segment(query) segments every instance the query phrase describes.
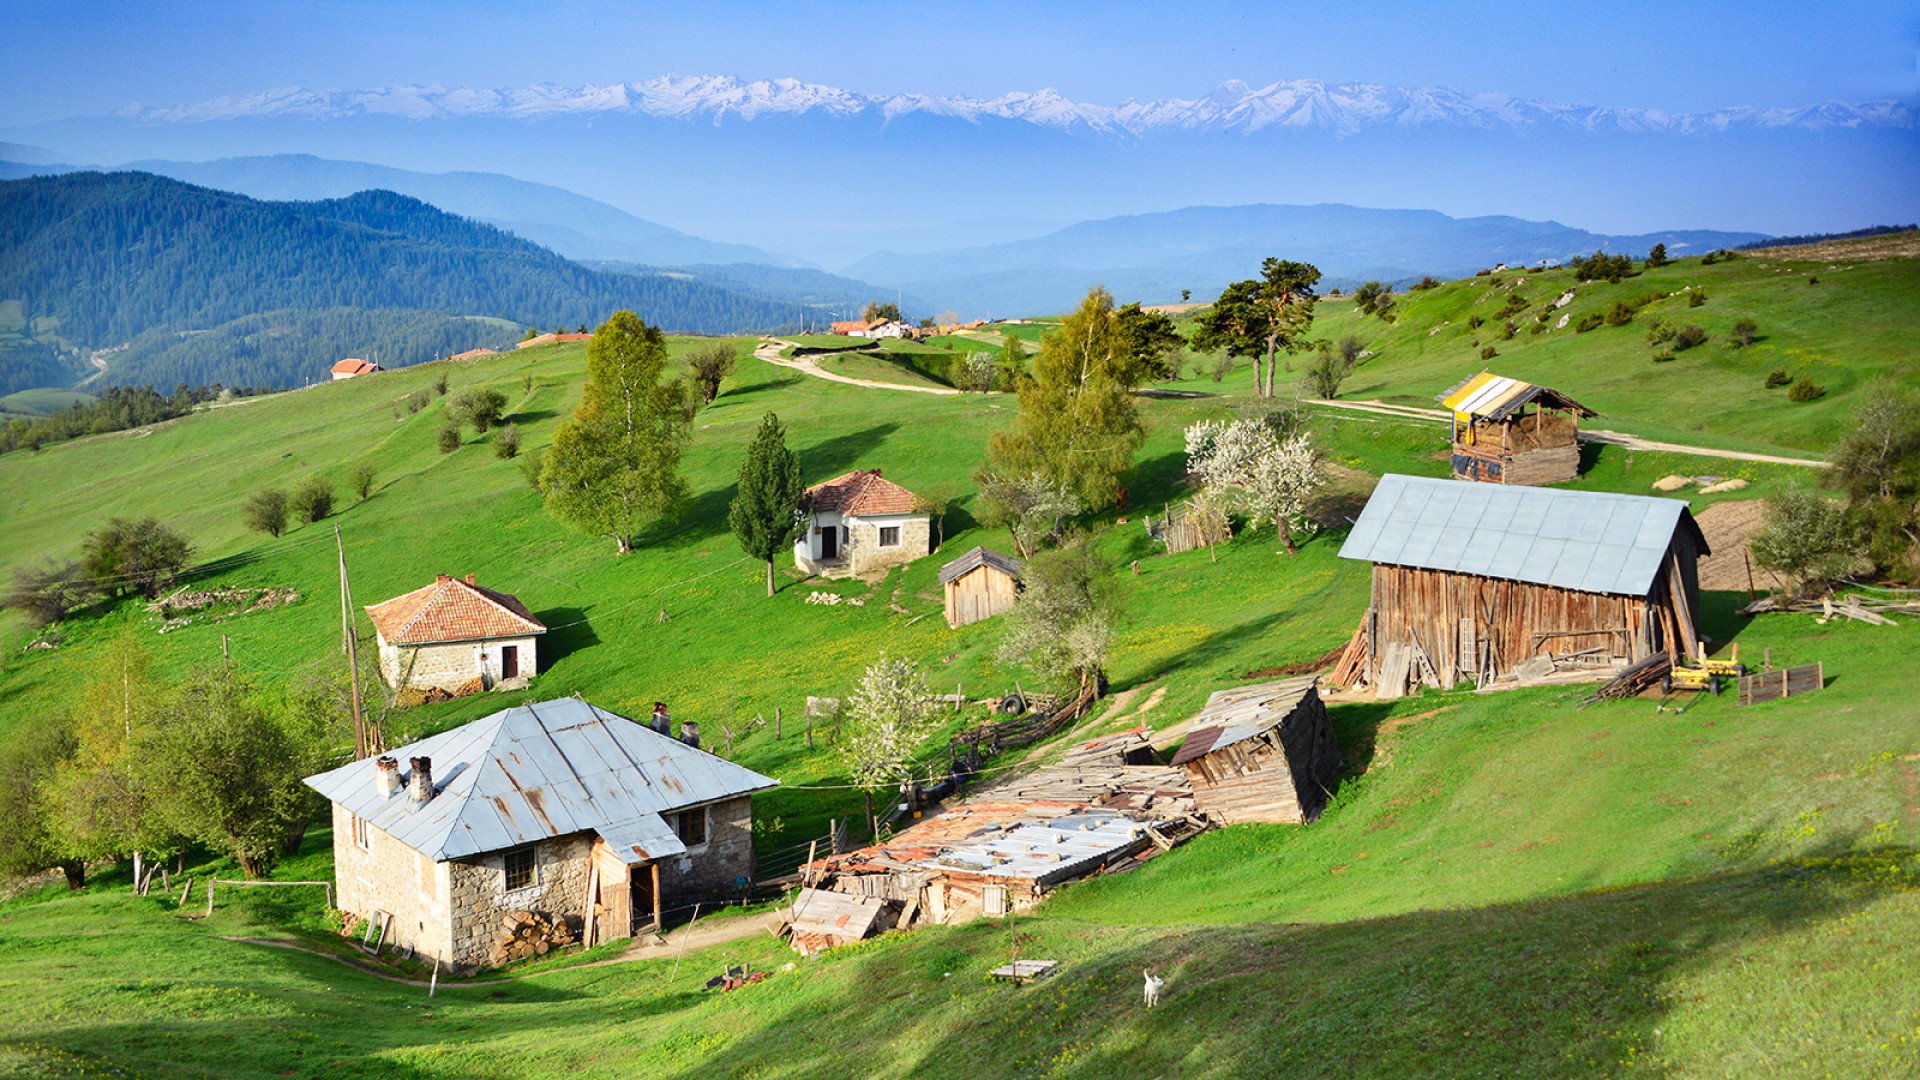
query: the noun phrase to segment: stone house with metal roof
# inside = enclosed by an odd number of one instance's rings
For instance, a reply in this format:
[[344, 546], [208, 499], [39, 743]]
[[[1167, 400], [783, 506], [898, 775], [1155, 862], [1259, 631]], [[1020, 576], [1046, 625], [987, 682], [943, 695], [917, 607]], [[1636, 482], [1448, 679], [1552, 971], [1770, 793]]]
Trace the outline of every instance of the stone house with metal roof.
[[803, 572], [831, 578], [855, 576], [910, 562], [930, 553], [931, 519], [912, 492], [884, 478], [879, 469], [851, 471], [805, 490], [806, 525], [794, 546], [795, 565]]
[[1710, 553], [1704, 536], [1683, 500], [1572, 490], [1464, 484], [1442, 479], [1389, 474], [1382, 477], [1341, 549], [1339, 557], [1372, 562], [1371, 605], [1356, 635], [1361, 680], [1389, 698], [1421, 684], [1448, 687], [1570, 667], [1610, 671], [1664, 650], [1674, 656], [1701, 656], [1698, 558]]
[[663, 914], [706, 897], [731, 894], [753, 875], [751, 795], [778, 782], [574, 697], [510, 708], [423, 740], [305, 779], [332, 804], [337, 906], [384, 928], [386, 942], [460, 969], [483, 965], [509, 912], [534, 911], [570, 921], [590, 944], [658, 927]]
[[1579, 474], [1578, 418], [1598, 414], [1558, 391], [1483, 371], [1440, 394], [1437, 401], [1452, 414], [1451, 461], [1454, 478], [1511, 485], [1538, 485], [1574, 480]]
[[547, 628], [513, 595], [477, 585], [472, 573], [461, 579], [441, 573], [433, 584], [364, 608], [375, 626], [382, 677], [395, 689], [442, 690], [457, 696], [489, 689], [524, 688], [539, 668], [535, 641]]

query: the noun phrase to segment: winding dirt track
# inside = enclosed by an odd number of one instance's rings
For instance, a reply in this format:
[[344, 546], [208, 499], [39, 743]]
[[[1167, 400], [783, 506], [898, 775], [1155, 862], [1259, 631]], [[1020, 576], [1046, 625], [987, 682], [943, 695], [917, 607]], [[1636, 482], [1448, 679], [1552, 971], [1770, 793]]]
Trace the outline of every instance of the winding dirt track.
[[753, 356], [763, 361], [830, 381], [871, 388], [939, 395], [957, 395], [963, 392], [953, 388], [898, 384], [847, 376], [825, 370], [809, 357], [783, 357], [779, 355], [781, 349], [793, 346], [792, 341], [770, 340], [756, 347]]

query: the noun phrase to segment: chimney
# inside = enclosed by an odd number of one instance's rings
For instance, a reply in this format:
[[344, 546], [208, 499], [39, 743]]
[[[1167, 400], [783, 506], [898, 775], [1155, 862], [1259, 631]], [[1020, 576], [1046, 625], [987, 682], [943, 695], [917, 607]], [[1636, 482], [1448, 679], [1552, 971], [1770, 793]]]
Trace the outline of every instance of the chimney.
[[680, 741], [693, 748], [699, 748], [699, 733], [697, 723], [692, 721], [684, 721], [681, 725]]
[[471, 586], [476, 585], [475, 574], [471, 573], [465, 574], [465, 583]]
[[451, 580], [450, 575], [442, 573], [436, 575], [436, 584], [448, 584]]
[[398, 761], [391, 756], [382, 756], [376, 759], [376, 770], [377, 788], [382, 797], [390, 797], [398, 793], [402, 786], [399, 774]]
[[429, 757], [413, 757], [409, 759], [411, 771], [409, 788], [412, 801], [417, 805], [424, 804], [432, 798], [434, 792], [431, 770], [431, 762]]

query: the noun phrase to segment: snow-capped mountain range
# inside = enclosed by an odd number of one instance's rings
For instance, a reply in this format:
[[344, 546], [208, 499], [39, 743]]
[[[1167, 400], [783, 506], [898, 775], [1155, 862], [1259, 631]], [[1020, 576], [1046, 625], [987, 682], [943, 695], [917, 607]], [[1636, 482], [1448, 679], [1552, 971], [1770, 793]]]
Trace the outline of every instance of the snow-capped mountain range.
[[1073, 101], [1051, 88], [985, 99], [908, 93], [871, 95], [790, 78], [746, 81], [730, 76], [662, 76], [644, 81], [574, 87], [545, 83], [514, 89], [449, 88], [437, 85], [414, 85], [365, 90], [277, 89], [177, 106], [129, 106], [120, 116], [145, 123], [190, 123], [258, 117], [329, 119], [382, 115], [423, 120], [458, 117], [542, 118], [616, 113], [712, 122], [810, 115], [834, 118], [876, 116], [889, 121], [920, 114], [977, 123], [996, 118], [1046, 127], [1134, 137], [1169, 131], [1315, 130], [1349, 135], [1369, 129], [1451, 125], [1485, 129], [1690, 134], [1742, 129], [1916, 128], [1915, 110], [1897, 101], [1822, 104], [1795, 108], [1740, 106], [1702, 112], [1560, 104], [1493, 93], [1472, 93], [1443, 87], [1403, 88], [1374, 84], [1287, 80], [1256, 88], [1236, 80], [1224, 83], [1205, 96], [1106, 105]]

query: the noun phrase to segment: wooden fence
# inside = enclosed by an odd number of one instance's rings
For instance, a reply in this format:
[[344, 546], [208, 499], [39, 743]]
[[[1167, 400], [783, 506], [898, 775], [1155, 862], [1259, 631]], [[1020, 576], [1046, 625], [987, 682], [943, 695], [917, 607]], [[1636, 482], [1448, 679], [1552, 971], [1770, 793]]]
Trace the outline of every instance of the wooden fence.
[[1742, 677], [1738, 680], [1738, 704], [1742, 706], [1815, 692], [1824, 687], [1823, 664], [1817, 663], [1758, 673]]

